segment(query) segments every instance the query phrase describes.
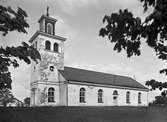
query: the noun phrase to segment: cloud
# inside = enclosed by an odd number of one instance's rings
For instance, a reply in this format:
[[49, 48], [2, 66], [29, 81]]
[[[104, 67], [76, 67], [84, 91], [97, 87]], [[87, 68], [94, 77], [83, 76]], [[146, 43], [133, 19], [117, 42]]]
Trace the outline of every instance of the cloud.
[[57, 35], [61, 35], [59, 36], [64, 35], [62, 36], [68, 39], [71, 39], [76, 37], [77, 33], [77, 30], [76, 30], [69, 25], [65, 19], [59, 16], [55, 15], [52, 16], [52, 17], [57, 19], [58, 20], [55, 25], [55, 34]]
[[90, 70], [102, 72], [114, 74], [121, 75], [130, 76], [130, 74], [128, 74], [134, 70], [130, 67], [122, 66], [119, 64], [111, 64], [107, 65], [101, 64], [93, 64], [81, 63], [75, 62], [70, 64], [69, 65], [69, 66], [79, 68]]
[[71, 14], [75, 14], [76, 11], [77, 13], [77, 9], [88, 5], [95, 5], [97, 2], [97, 0], [58, 0], [57, 2], [62, 10], [66, 13]]
[[120, 0], [115, 0], [117, 1], [110, 0], [112, 1], [108, 1], [112, 4], [116, 4], [122, 7], [123, 8], [127, 8], [128, 6], [128, 8], [136, 6], [138, 4], [140, 4], [140, 2], [136, 0], [122, 0], [124, 1]]
[[64, 12], [69, 14], [71, 15], [72, 13], [72, 15], [76, 13], [78, 9], [83, 7], [88, 6], [86, 7], [94, 5], [100, 7], [98, 8], [103, 7], [105, 7], [102, 5], [106, 5], [104, 6], [109, 5], [116, 6], [118, 8], [133, 8], [139, 5], [140, 3], [139, 1], [133, 0], [123, 0], [125, 1], [119, 0], [107, 0], [103, 1], [99, 0], [57, 0], [57, 3]]

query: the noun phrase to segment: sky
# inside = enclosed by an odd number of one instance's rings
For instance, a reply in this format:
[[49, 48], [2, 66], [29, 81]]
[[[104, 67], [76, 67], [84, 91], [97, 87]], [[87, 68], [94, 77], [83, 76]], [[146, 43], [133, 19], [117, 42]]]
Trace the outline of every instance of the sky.
[[[22, 41], [28, 42], [31, 37], [38, 29], [38, 20], [42, 14], [46, 14], [46, 7], [49, 6], [50, 8], [49, 10], [50, 16], [55, 18], [58, 20], [55, 27], [56, 36], [57, 35], [67, 38], [65, 45], [65, 61], [65, 66], [69, 66], [103, 72], [121, 75], [129, 76], [135, 79], [144, 85], [146, 81], [155, 78], [156, 80], [165, 81], [167, 76], [159, 74], [159, 70], [165, 67], [167, 63], [158, 59], [155, 54], [155, 52], [144, 43], [142, 43], [141, 50], [142, 56], [134, 56], [128, 59], [125, 52], [118, 53], [115, 51], [113, 51], [113, 45], [107, 38], [103, 38], [99, 36], [99, 32], [100, 28], [104, 26], [102, 22], [104, 15], [109, 15], [112, 13], [117, 12], [121, 9], [125, 9], [127, 8], [134, 13], [135, 16], [139, 16], [143, 19], [148, 13], [143, 14], [142, 4], [137, 0], [72, 0], [0, 0], [0, 4], [6, 6], [10, 6], [14, 9], [20, 7], [26, 11], [28, 15], [27, 21], [30, 26], [27, 30], [28, 34], [23, 34], [16, 32], [10, 32], [8, 35], [0, 37], [0, 46], [15, 46], [20, 45]], [[21, 100], [30, 95], [30, 66], [19, 60], [20, 67], [15, 69], [11, 67], [10, 70], [12, 74], [12, 92], [14, 93], [15, 97]], [[159, 95], [159, 91], [151, 91], [149, 94], [149, 101], [153, 100], [155, 95]]]

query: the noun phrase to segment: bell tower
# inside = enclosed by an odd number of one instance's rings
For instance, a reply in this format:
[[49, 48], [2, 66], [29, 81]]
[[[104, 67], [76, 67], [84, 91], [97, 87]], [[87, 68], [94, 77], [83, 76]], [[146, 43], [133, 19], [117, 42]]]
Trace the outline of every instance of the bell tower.
[[59, 36], [55, 34], [55, 26], [57, 21], [58, 20], [49, 16], [49, 7], [47, 7], [47, 11], [46, 15], [42, 15], [38, 21], [39, 25], [39, 30], [36, 31], [34, 35], [30, 38], [29, 42], [30, 42], [32, 46], [38, 50], [41, 56], [41, 60], [37, 63], [33, 61], [32, 60], [31, 67], [31, 82], [30, 86], [31, 90], [31, 106], [50, 105], [58, 105], [59, 103], [59, 79], [58, 70], [63, 70], [64, 68], [64, 43], [66, 39], [66, 38]]
[[39, 30], [42, 32], [47, 33], [53, 35], [55, 35], [55, 23], [58, 21], [56, 19], [49, 17], [49, 8], [47, 5], [47, 11], [46, 15], [42, 15], [38, 22], [39, 22]]

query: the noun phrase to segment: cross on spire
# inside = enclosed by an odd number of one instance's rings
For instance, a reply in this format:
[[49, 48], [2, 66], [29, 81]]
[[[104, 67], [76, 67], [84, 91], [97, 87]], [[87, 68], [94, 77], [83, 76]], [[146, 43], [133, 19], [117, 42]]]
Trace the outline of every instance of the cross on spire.
[[47, 6], [47, 11], [46, 15], [49, 16], [49, 6]]

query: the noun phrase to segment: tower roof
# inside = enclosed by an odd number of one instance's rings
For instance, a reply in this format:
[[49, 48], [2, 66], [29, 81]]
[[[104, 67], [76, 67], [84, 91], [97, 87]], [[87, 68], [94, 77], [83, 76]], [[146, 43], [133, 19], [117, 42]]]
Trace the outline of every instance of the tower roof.
[[47, 6], [47, 10], [46, 15], [42, 15], [38, 21], [40, 24], [40, 21], [44, 19], [51, 20], [52, 22], [56, 22], [58, 20], [49, 16], [49, 6]]
[[53, 22], [57, 22], [57, 19], [50, 17], [51, 16], [42, 15], [38, 21], [40, 23], [41, 20], [46, 19], [47, 19]]

